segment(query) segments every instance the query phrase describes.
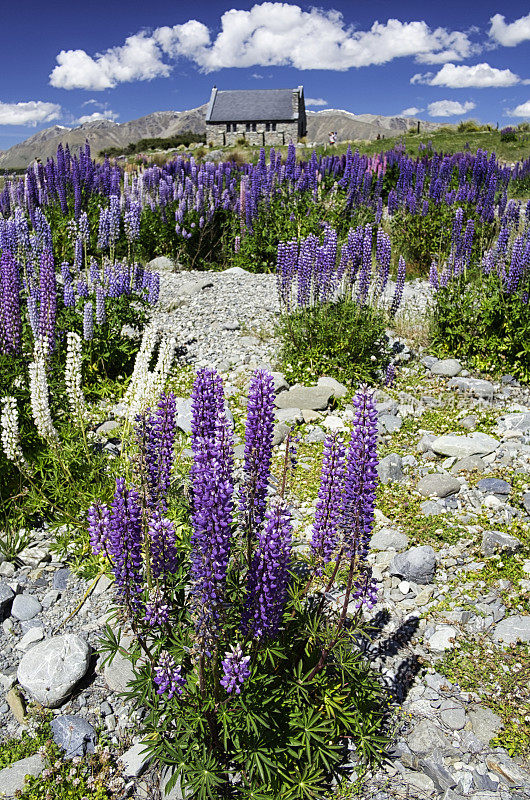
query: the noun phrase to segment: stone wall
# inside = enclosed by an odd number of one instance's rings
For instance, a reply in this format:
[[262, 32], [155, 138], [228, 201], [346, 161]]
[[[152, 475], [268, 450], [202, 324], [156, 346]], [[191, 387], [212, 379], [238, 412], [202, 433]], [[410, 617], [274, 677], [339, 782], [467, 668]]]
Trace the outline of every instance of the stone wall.
[[256, 146], [268, 145], [272, 146], [287, 145], [291, 139], [296, 143], [298, 139], [298, 122], [276, 122], [276, 131], [266, 131], [266, 122], [256, 122], [256, 131], [246, 131], [246, 123], [237, 123], [237, 130], [226, 131], [226, 123], [206, 123], [206, 144], [216, 147], [223, 146], [236, 146], [238, 139], [243, 139], [251, 145]]

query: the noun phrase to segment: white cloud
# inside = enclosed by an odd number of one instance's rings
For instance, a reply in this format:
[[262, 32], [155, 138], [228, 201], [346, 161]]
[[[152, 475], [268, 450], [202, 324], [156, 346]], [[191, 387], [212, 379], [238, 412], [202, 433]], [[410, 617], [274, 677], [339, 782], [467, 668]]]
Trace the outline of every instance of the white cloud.
[[466, 113], [476, 107], [474, 102], [468, 101], [461, 103], [457, 101], [445, 100], [441, 100], [428, 104], [428, 112], [430, 116], [437, 117], [447, 117], [461, 115]]
[[313, 8], [307, 11], [297, 5], [279, 2], [262, 2], [247, 10], [230, 9], [221, 15], [219, 32], [213, 38], [207, 26], [194, 19], [182, 24], [157, 28], [151, 34], [140, 32], [127, 38], [124, 44], [91, 56], [83, 50], [62, 50], [57, 57], [58, 64], [50, 75], [51, 85], [66, 89], [79, 88], [102, 90], [126, 81], [143, 80], [169, 75], [171, 67], [164, 59], [188, 58], [206, 73], [225, 68], [288, 66], [303, 70], [318, 69], [344, 71], [352, 68], [386, 63], [400, 57], [415, 57], [423, 63], [439, 63], [462, 60], [473, 52], [473, 46], [466, 33], [439, 28], [431, 29], [425, 21], [402, 22], [392, 18], [383, 23], [375, 21], [368, 31], [358, 31], [346, 23], [340, 11]]
[[530, 119], [530, 100], [529, 100], [517, 106], [513, 109], [507, 110], [507, 114], [510, 116], [528, 118]]
[[75, 121], [76, 124], [81, 125], [85, 123], [101, 120], [106, 120], [115, 121], [119, 115], [115, 112], [109, 109], [105, 109], [105, 110], [93, 112], [92, 114], [83, 115], [76, 120]]
[[449, 88], [469, 88], [502, 87], [511, 86], [522, 82], [519, 76], [508, 69], [496, 69], [485, 62], [473, 66], [463, 65], [456, 65], [452, 63], [447, 63], [436, 73], [415, 74], [410, 80], [411, 84], [423, 83], [433, 86], [441, 86]]
[[98, 91], [114, 87], [120, 83], [136, 80], [149, 80], [159, 76], [169, 76], [171, 67], [163, 62], [160, 48], [153, 38], [143, 33], [139, 33], [127, 38], [124, 45], [112, 48], [102, 54], [98, 54], [93, 58], [82, 50], [62, 50], [56, 57], [58, 64], [50, 73], [50, 84], [55, 87], [67, 89], [80, 88]]
[[39, 123], [48, 122], [58, 119], [61, 115], [61, 106], [55, 103], [40, 101], [27, 101], [29, 102], [7, 103], [0, 102], [0, 125], [20, 125], [35, 126]]
[[329, 103], [322, 98], [305, 98], [305, 102], [306, 106], [327, 106], [328, 104]]
[[530, 12], [527, 16], [519, 18], [512, 23], [506, 25], [504, 16], [500, 14], [496, 14], [490, 19], [491, 25], [489, 33], [490, 37], [503, 46], [512, 47], [517, 45], [522, 42], [530, 39]]
[[416, 116], [418, 114], [424, 110], [416, 107], [408, 107], [401, 112], [401, 116], [410, 117]]
[[263, 79], [264, 76], [258, 73], [254, 73], [250, 76], [254, 79]]

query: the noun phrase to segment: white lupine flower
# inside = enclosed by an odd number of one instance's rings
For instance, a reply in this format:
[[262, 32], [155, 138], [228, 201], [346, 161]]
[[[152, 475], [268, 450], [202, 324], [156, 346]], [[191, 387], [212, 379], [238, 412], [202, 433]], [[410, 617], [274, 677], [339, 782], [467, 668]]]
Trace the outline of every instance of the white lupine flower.
[[142, 405], [142, 398], [149, 393], [149, 389], [148, 385], [151, 381], [149, 366], [158, 338], [158, 331], [154, 325], [150, 325], [144, 332], [140, 348], [136, 356], [134, 370], [127, 390], [124, 397], [124, 403], [129, 407], [128, 418], [133, 419], [140, 409]]
[[82, 388], [82, 339], [76, 332], [67, 332], [67, 347], [65, 375], [66, 392], [71, 410], [74, 415], [81, 417], [86, 409]]
[[172, 364], [177, 344], [175, 338], [165, 338], [160, 345], [157, 363], [155, 367], [151, 400], [155, 402], [160, 395], [164, 390], [166, 381]]
[[35, 342], [34, 353], [34, 360], [29, 366], [30, 401], [33, 418], [40, 436], [48, 440], [58, 440], [58, 434], [53, 424], [49, 404], [49, 393], [46, 370], [46, 358], [48, 350], [48, 343], [46, 339], [39, 339]]
[[18, 421], [18, 411], [16, 399], [10, 396], [2, 397], [2, 413], [0, 418], [2, 447], [7, 458], [15, 463], [20, 467], [28, 468], [28, 465], [24, 457], [20, 443], [20, 439]]

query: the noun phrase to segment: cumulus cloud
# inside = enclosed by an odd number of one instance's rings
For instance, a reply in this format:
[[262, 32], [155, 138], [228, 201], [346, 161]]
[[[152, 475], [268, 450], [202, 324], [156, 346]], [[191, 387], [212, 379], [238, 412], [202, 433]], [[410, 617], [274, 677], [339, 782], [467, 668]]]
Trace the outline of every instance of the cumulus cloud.
[[301, 70], [317, 69], [345, 71], [351, 68], [387, 63], [398, 57], [413, 57], [424, 63], [441, 63], [461, 60], [473, 53], [473, 46], [466, 33], [439, 28], [431, 29], [425, 21], [402, 22], [392, 18], [383, 23], [376, 20], [368, 31], [358, 31], [346, 22], [339, 11], [312, 8], [307, 11], [296, 5], [279, 2], [262, 2], [247, 10], [230, 9], [221, 15], [219, 32], [213, 38], [207, 26], [194, 19], [182, 24], [157, 28], [152, 33], [140, 32], [127, 38], [124, 44], [91, 56], [83, 50], [62, 50], [57, 57], [57, 64], [50, 76], [51, 85], [65, 89], [80, 88], [96, 90], [111, 88], [122, 82], [167, 76], [171, 68], [166, 59], [186, 58], [194, 62], [202, 72], [209, 73], [223, 68], [267, 66], [291, 66]]
[[409, 107], [404, 109], [401, 113], [401, 115], [407, 117], [411, 117], [415, 116], [424, 110], [424, 109], [419, 108], [412, 106], [414, 107]]
[[509, 24], [505, 24], [505, 17], [500, 14], [496, 14], [490, 19], [491, 25], [489, 33], [491, 38], [503, 46], [512, 47], [517, 45], [524, 41], [530, 40], [530, 13], [526, 16], [520, 18]]
[[328, 104], [329, 103], [322, 98], [306, 98], [305, 101], [306, 106], [327, 106]]
[[500, 69], [492, 67], [485, 62], [475, 65], [456, 65], [452, 63], [447, 63], [436, 73], [415, 74], [409, 81], [413, 84], [423, 83], [433, 86], [441, 86], [449, 88], [469, 88], [502, 87], [511, 86], [522, 82], [520, 77], [508, 69]]
[[530, 100], [529, 100], [517, 106], [513, 109], [507, 110], [507, 114], [511, 116], [517, 117], [530, 118]]
[[457, 101], [445, 100], [441, 100], [428, 104], [428, 112], [430, 116], [437, 117], [447, 117], [461, 115], [475, 108], [475, 103], [468, 101], [461, 103]]
[[8, 103], [0, 102], [0, 125], [20, 125], [35, 126], [40, 123], [52, 121], [58, 119], [61, 115], [61, 106], [55, 103], [40, 101], [26, 101], [28, 102]]
[[115, 112], [109, 109], [103, 109], [105, 110], [96, 111], [91, 114], [83, 115], [76, 120], [75, 119], [76, 124], [81, 125], [85, 123], [101, 120], [108, 120], [113, 121], [117, 120], [119, 115]]

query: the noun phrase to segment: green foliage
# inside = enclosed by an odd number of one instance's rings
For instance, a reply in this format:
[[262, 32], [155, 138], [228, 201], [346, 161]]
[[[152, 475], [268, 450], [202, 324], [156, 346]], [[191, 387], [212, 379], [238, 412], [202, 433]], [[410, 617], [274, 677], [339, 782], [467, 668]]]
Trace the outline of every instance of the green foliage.
[[463, 278], [451, 281], [447, 287], [437, 291], [431, 322], [432, 345], [441, 351], [466, 360], [469, 365], [478, 370], [497, 374], [510, 373], [524, 382], [530, 381], [530, 320], [529, 307], [519, 294], [506, 295], [499, 279], [494, 273], [477, 280]]
[[380, 371], [388, 364], [390, 353], [385, 338], [385, 319], [382, 312], [368, 305], [360, 305], [352, 300], [345, 299], [338, 302], [320, 305], [283, 315], [278, 326], [278, 334], [281, 341], [280, 363], [289, 382], [302, 382], [315, 381], [322, 375], [329, 375], [352, 386], [359, 382], [373, 382]]
[[504, 648], [494, 645], [486, 636], [469, 641], [464, 641], [447, 655], [437, 667], [438, 671], [464, 690], [479, 693], [482, 703], [501, 716], [505, 727], [492, 742], [493, 746], [505, 747], [511, 755], [529, 756], [530, 752], [530, 719], [527, 712], [530, 705], [530, 645], [520, 642]]
[[163, 138], [159, 137], [143, 138], [136, 142], [130, 142], [127, 146], [121, 147], [113, 147], [100, 151], [99, 156], [102, 157], [106, 156], [113, 157], [121, 155], [132, 155], [145, 152], [151, 150], [166, 150], [176, 148], [181, 145], [187, 146], [192, 143], [204, 142], [204, 135], [191, 132], [184, 132], [184, 133], [170, 137]]
[[2, 741], [0, 749], [0, 770], [19, 760], [35, 755], [51, 736], [50, 725], [52, 717], [52, 713], [42, 709], [33, 711], [29, 718], [29, 723], [31, 734], [26, 730], [22, 731], [20, 738], [12, 738]]
[[509, 127], [501, 130], [500, 136], [501, 142], [517, 142], [517, 137], [516, 132], [513, 128]]
[[[433, 260], [442, 263], [448, 258], [451, 246], [451, 234], [455, 213], [455, 207], [442, 203], [438, 205], [429, 201], [429, 212], [425, 216], [419, 214], [412, 215], [401, 209], [392, 217], [391, 228], [392, 245], [395, 251], [404, 257], [410, 273], [424, 276], [428, 274]], [[478, 261], [493, 239], [494, 229], [492, 225], [481, 220], [471, 205], [463, 205], [464, 213], [463, 229], [470, 218], [474, 221], [475, 229], [472, 252], [472, 261]]]

